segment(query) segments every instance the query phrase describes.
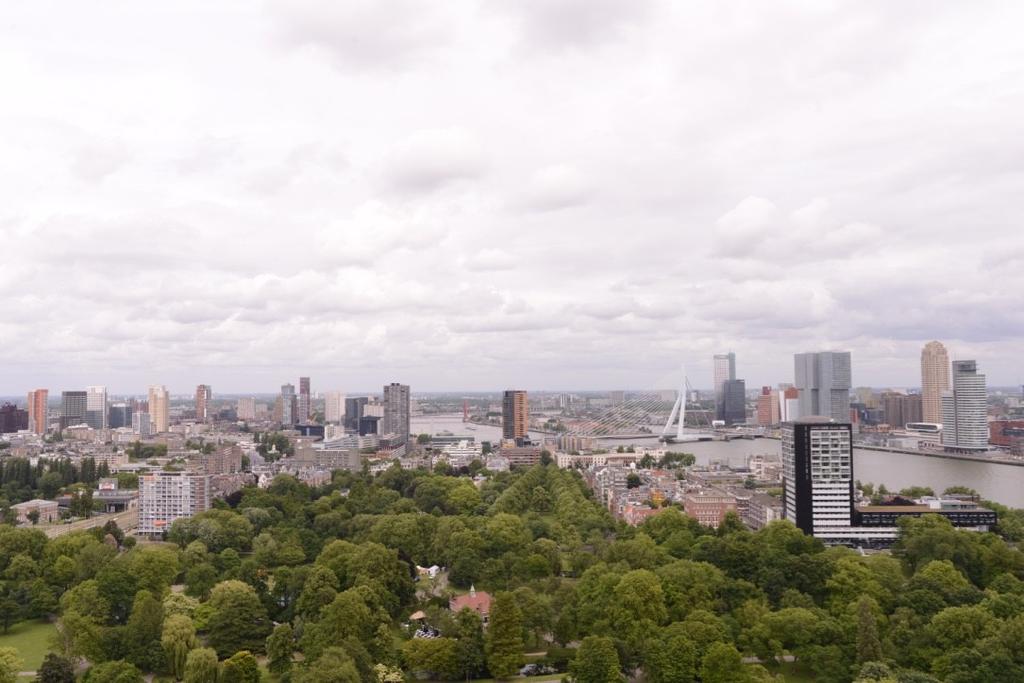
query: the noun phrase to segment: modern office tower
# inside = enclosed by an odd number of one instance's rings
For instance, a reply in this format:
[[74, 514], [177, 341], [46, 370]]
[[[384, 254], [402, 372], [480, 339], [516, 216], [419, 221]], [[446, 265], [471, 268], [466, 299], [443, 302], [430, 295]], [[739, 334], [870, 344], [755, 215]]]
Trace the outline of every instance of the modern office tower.
[[282, 425], [293, 425], [297, 423], [298, 403], [294, 385], [290, 384], [281, 385], [281, 391], [277, 399], [277, 404], [275, 407], [275, 417]]
[[988, 437], [986, 376], [978, 373], [976, 361], [966, 360], [952, 362], [952, 389], [944, 392], [942, 396], [943, 413], [941, 442], [945, 448], [960, 450], [986, 450], [988, 446]]
[[528, 437], [529, 412], [527, 392], [523, 390], [505, 390], [503, 396], [502, 410], [503, 422], [502, 433], [503, 439], [515, 441], [517, 445], [523, 446]]
[[41, 435], [46, 433], [48, 426], [48, 389], [37, 389], [28, 393], [27, 398], [27, 407], [29, 418], [29, 424], [28, 429], [37, 434]]
[[169, 428], [169, 393], [165, 386], [161, 385], [151, 385], [148, 390], [148, 413], [150, 417], [151, 429], [151, 434], [157, 434], [167, 432]]
[[400, 443], [408, 443], [410, 428], [410, 395], [409, 386], [398, 383], [392, 383], [383, 387], [383, 396], [384, 410], [383, 425], [381, 429], [383, 435], [394, 434], [398, 439]]
[[133, 431], [143, 438], [150, 436], [152, 433], [153, 425], [150, 414], [144, 411], [134, 411], [131, 416], [132, 421], [131, 424]]
[[345, 398], [344, 394], [336, 391], [330, 391], [325, 394], [325, 422], [329, 424], [340, 424], [344, 416]]
[[142, 534], [155, 535], [167, 532], [174, 520], [191, 517], [210, 508], [211, 492], [210, 479], [208, 475], [182, 471], [169, 471], [155, 470], [139, 477], [139, 517], [137, 531]]
[[950, 363], [948, 353], [944, 345], [937, 341], [931, 341], [924, 346], [921, 353], [921, 373], [922, 421], [933, 424], [942, 422], [943, 416], [943, 393], [950, 390]]
[[245, 421], [256, 419], [256, 403], [255, 398], [239, 398], [237, 404], [237, 419]]
[[713, 373], [714, 387], [716, 392], [720, 391], [722, 386], [726, 381], [736, 379], [735, 356], [735, 352], [730, 352], [726, 354], [717, 354], [713, 356]]
[[791, 521], [806, 534], [813, 535], [827, 541], [841, 541], [850, 536], [853, 512], [852, 428], [850, 423], [832, 422], [828, 417], [810, 417], [783, 424], [782, 440], [783, 512], [785, 518]]
[[903, 429], [907, 424], [922, 422], [922, 396], [914, 394], [910, 395], [893, 392], [884, 392], [881, 397], [882, 407], [886, 422], [890, 427]]
[[0, 434], [12, 433], [28, 429], [28, 414], [27, 410], [19, 409], [16, 405], [6, 402], [0, 408]]
[[133, 412], [131, 403], [125, 402], [117, 402], [110, 405], [109, 412], [108, 425], [111, 429], [124, 428], [131, 428], [133, 425]]
[[68, 426], [84, 424], [86, 422], [87, 402], [87, 391], [63, 391], [61, 399], [61, 411], [60, 426], [62, 430]]
[[773, 426], [779, 424], [781, 420], [780, 403], [780, 399], [779, 392], [773, 390], [768, 386], [763, 386], [760, 394], [757, 399], [757, 422], [759, 426]]
[[746, 402], [745, 381], [741, 379], [729, 379], [724, 382], [721, 389], [721, 399], [718, 404], [718, 419], [724, 421], [727, 425], [742, 424], [746, 422]]
[[368, 403], [368, 397], [353, 397], [345, 399], [344, 428], [351, 431], [356, 431], [360, 429], [359, 420], [365, 415], [364, 410]]
[[87, 400], [85, 422], [94, 429], [104, 429], [108, 427], [107, 405], [108, 403], [107, 391], [105, 386], [91, 386], [86, 388], [87, 396]]
[[197, 386], [195, 394], [195, 408], [196, 420], [199, 422], [208, 422], [210, 418], [210, 404], [212, 400], [212, 389], [211, 385], [201, 384]]
[[310, 381], [310, 377], [299, 377], [299, 384], [298, 406], [297, 417], [297, 423], [306, 424], [311, 416], [311, 402]]
[[850, 352], [795, 353], [795, 385], [799, 393], [799, 415], [794, 417], [828, 416], [842, 424], [850, 421], [851, 356]]

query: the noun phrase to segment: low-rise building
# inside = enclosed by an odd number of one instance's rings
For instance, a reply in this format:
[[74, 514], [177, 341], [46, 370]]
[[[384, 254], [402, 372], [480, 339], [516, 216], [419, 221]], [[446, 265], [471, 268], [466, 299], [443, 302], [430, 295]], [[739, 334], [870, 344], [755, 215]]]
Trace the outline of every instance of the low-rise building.
[[59, 506], [57, 502], [43, 499], [34, 499], [13, 505], [12, 504], [11, 509], [16, 515], [17, 524], [32, 524], [32, 516], [39, 515], [34, 523], [45, 524], [54, 522], [59, 519]]
[[453, 614], [457, 614], [462, 608], [468, 608], [477, 613], [481, 618], [484, 624], [488, 623], [492, 599], [490, 594], [484, 591], [476, 591], [474, 586], [471, 586], [469, 593], [452, 597], [449, 602], [449, 608]]
[[721, 524], [728, 512], [737, 512], [736, 500], [734, 496], [722, 490], [713, 488], [707, 488], [687, 493], [683, 499], [684, 510], [687, 515], [697, 520], [701, 525], [716, 528]]

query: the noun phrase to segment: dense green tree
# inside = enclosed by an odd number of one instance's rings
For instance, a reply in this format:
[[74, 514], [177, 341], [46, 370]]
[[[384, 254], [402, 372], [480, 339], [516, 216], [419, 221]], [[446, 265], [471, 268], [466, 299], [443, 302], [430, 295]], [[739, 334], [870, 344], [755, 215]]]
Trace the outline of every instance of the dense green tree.
[[317, 660], [304, 666], [296, 671], [292, 678], [295, 683], [361, 683], [360, 675], [352, 658], [342, 647], [330, 647]]
[[570, 673], [575, 683], [616, 683], [622, 679], [618, 654], [611, 638], [595, 636], [589, 636], [584, 638], [570, 667]]
[[700, 673], [700, 680], [704, 683], [743, 683], [750, 679], [740, 654], [733, 645], [725, 643], [714, 643], [703, 658]]
[[279, 676], [291, 668], [295, 644], [293, 630], [290, 624], [283, 623], [276, 626], [266, 642], [266, 650], [268, 658], [268, 669]]
[[878, 627], [875, 613], [872, 606], [873, 599], [864, 594], [857, 603], [857, 663], [862, 664], [869, 662], [881, 661], [883, 657], [882, 648], [878, 633]]
[[676, 635], [653, 645], [650, 651], [645, 655], [645, 666], [646, 678], [649, 683], [693, 683], [696, 679], [699, 661], [699, 655], [696, 645], [688, 637], [681, 635]]
[[239, 651], [223, 662], [220, 675], [217, 683], [260, 683], [261, 675], [257, 659], [248, 651]]
[[0, 683], [17, 683], [18, 674], [21, 669], [23, 662], [16, 649], [9, 647], [0, 647]]
[[144, 671], [155, 671], [163, 667], [164, 661], [164, 651], [161, 644], [163, 625], [163, 606], [149, 591], [141, 590], [136, 595], [125, 633], [125, 643], [126, 659]]
[[186, 661], [189, 653], [198, 646], [194, 624], [190, 618], [182, 614], [171, 614], [165, 618], [160, 641], [165, 655], [165, 660], [174, 677], [179, 680], [184, 677]]
[[71, 660], [54, 653], [48, 653], [37, 670], [36, 681], [39, 683], [74, 683], [76, 679], [75, 675], [74, 666]]
[[242, 650], [262, 653], [266, 638], [270, 633], [271, 625], [265, 609], [254, 589], [248, 584], [235, 580], [229, 580], [216, 585], [212, 591], [209, 603], [212, 610], [208, 629], [209, 633], [208, 642], [221, 656], [225, 657]]
[[187, 656], [183, 679], [184, 683], [217, 683], [219, 668], [218, 658], [215, 650], [211, 648], [198, 648], [191, 651]]
[[486, 669], [486, 644], [482, 621], [481, 617], [474, 611], [464, 607], [455, 615], [456, 651], [460, 678], [469, 679], [482, 677]]
[[84, 683], [141, 683], [145, 680], [141, 671], [131, 663], [121, 660], [116, 660], [98, 664], [89, 669], [83, 678]]
[[457, 641], [452, 638], [415, 638], [408, 641], [402, 646], [402, 656], [409, 671], [428, 673], [433, 680], [455, 680], [461, 677], [461, 669], [458, 654]]
[[512, 593], [500, 592], [495, 595], [492, 602], [486, 642], [487, 662], [488, 669], [495, 678], [503, 679], [512, 677], [521, 665], [523, 660], [522, 615]]

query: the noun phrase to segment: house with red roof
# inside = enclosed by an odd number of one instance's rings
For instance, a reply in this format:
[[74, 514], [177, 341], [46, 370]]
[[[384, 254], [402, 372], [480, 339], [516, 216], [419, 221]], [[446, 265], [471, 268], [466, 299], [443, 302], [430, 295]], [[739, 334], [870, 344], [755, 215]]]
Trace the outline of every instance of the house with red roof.
[[449, 608], [454, 614], [464, 608], [468, 608], [476, 612], [481, 618], [485, 625], [488, 621], [492, 599], [489, 593], [483, 591], [477, 592], [472, 584], [469, 593], [452, 597], [449, 602]]

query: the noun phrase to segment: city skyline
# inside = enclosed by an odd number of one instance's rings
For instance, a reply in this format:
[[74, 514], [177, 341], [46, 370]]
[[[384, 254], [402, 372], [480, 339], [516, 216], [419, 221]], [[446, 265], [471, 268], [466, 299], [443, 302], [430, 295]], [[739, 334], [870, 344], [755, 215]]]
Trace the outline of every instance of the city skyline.
[[1024, 55], [1016, 34], [1024, 6], [995, 11], [938, 2], [922, 13], [897, 5], [849, 5], [824, 11], [765, 5], [689, 7], [664, 2], [482, 3], [463, 13], [442, 3], [405, 5], [397, 26], [390, 0], [376, 11], [356, 3], [238, 4], [210, 14], [205, 4], [181, 2], [157, 21], [147, 8], [63, 7], [59, 21], [75, 27], [73, 40], [53, 39], [54, 17], [42, 5], [18, 4], [0, 29], [8, 95], [0, 225], [5, 253], [0, 355], [6, 393], [104, 383], [112, 393], [173, 379], [176, 393], [205, 382], [226, 393], [252, 391], [310, 374], [321, 386], [374, 387], [395, 377], [424, 389], [645, 387], [682, 361], [693, 367], [693, 384], [710, 387], [710, 355], [733, 349], [750, 388], [783, 381], [791, 354], [806, 348], [851, 350], [862, 385], [917, 385], [915, 359], [925, 341], [942, 338], [955, 357], [978, 360], [993, 385], [1019, 384], [1022, 320], [1015, 314], [1024, 256], [1015, 221], [1020, 185], [1009, 171], [1019, 155], [1017, 67]]

